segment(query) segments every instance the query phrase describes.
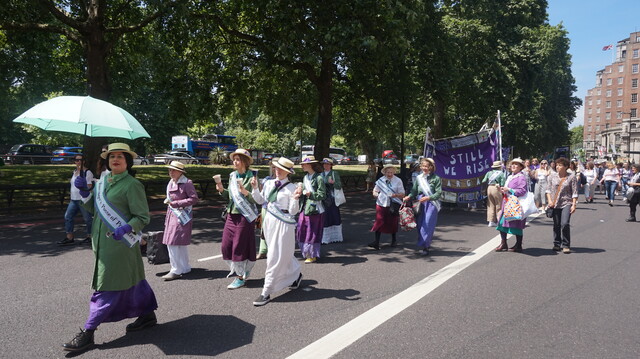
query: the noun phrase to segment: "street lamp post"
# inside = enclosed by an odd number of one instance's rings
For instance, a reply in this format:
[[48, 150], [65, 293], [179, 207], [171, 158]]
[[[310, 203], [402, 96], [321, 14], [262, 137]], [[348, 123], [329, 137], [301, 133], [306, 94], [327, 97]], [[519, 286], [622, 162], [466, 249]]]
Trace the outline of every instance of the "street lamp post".
[[631, 112], [627, 113], [626, 112], [622, 112], [622, 115], [626, 115], [625, 114], [629, 115], [629, 118], [627, 126], [627, 156], [628, 154], [627, 162], [629, 163], [633, 162], [631, 160], [631, 150], [630, 146], [631, 140], [630, 142], [631, 132]]

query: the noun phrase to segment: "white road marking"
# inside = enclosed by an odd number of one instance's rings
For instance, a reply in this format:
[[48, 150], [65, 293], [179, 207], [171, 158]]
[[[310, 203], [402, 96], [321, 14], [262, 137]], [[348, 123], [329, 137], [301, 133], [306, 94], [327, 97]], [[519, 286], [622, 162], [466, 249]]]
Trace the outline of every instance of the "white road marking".
[[[418, 301], [463, 270], [494, 250], [500, 240], [500, 235], [498, 235], [465, 256], [443, 268], [389, 299], [376, 306], [311, 344], [288, 357], [293, 359], [298, 358], [330, 358], [382, 324]], [[528, 221], [537, 218], [538, 214], [529, 217]]]
[[220, 258], [223, 256], [221, 255], [218, 255], [209, 257], [202, 258], [197, 260], [197, 262], [201, 262], [209, 260], [218, 259], [216, 258]]

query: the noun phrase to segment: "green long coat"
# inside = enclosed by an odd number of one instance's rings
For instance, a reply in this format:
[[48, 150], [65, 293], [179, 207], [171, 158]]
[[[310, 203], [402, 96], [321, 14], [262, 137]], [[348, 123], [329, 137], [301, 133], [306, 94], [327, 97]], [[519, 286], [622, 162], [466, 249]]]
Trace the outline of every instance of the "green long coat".
[[[125, 241], [118, 241], [106, 235], [108, 228], [104, 223], [94, 207], [94, 194], [85, 205], [88, 210], [95, 214], [92, 229], [92, 245], [95, 256], [95, 260], [92, 287], [95, 291], [117, 291], [129, 289], [145, 278], [144, 270], [139, 243], [129, 248]], [[111, 174], [107, 175], [107, 180], [105, 188], [106, 197], [125, 219], [129, 219], [127, 223], [132, 227], [134, 232], [139, 232], [151, 221], [144, 186], [136, 179], [125, 172], [117, 175]], [[94, 191], [98, 190], [95, 185]]]

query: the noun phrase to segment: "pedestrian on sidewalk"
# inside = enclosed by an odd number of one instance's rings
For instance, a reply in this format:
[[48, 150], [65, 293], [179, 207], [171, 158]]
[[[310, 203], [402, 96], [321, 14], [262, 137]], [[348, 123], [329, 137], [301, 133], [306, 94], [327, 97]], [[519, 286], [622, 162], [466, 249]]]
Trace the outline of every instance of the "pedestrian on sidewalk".
[[256, 259], [255, 226], [259, 214], [256, 208], [256, 203], [249, 191], [252, 187], [251, 183], [254, 176], [249, 167], [254, 161], [246, 149], [238, 149], [230, 155], [235, 170], [229, 176], [228, 189], [224, 188], [221, 182], [217, 182], [216, 187], [218, 191], [224, 198], [229, 200], [226, 209], [227, 213], [222, 236], [221, 250], [224, 261], [229, 265], [230, 271], [229, 276], [236, 275], [235, 280], [226, 287], [230, 289], [235, 289], [245, 286]]
[[134, 322], [126, 326], [126, 332], [142, 330], [157, 323], [155, 312], [157, 305], [155, 294], [146, 280], [139, 243], [142, 229], [151, 221], [144, 186], [134, 177], [133, 160], [138, 155], [123, 143], [113, 143], [108, 146], [108, 150], [102, 153], [101, 157], [108, 160], [107, 164], [110, 174], [102, 177], [91, 192], [86, 190], [87, 182], [86, 177], [78, 177], [74, 184], [79, 189], [86, 207], [95, 213], [92, 229], [92, 241], [95, 260], [92, 287], [95, 291], [91, 297], [89, 316], [82, 330], [70, 341], [62, 345], [64, 350], [79, 352], [87, 349], [94, 344], [94, 332], [101, 323], [114, 322], [129, 318], [138, 317]]
[[296, 237], [302, 255], [306, 264], [315, 263], [320, 256], [321, 252], [321, 245], [324, 227], [324, 217], [325, 209], [322, 201], [326, 198], [326, 190], [323, 178], [321, 175], [323, 168], [315, 158], [314, 156], [304, 156], [301, 162], [302, 170], [306, 173], [303, 179], [301, 212], [298, 221], [298, 229]]
[[196, 190], [191, 180], [186, 177], [186, 172], [184, 164], [178, 161], [173, 161], [167, 166], [170, 179], [166, 189], [167, 197], [165, 201], [168, 207], [165, 218], [165, 229], [163, 235], [163, 243], [167, 246], [171, 267], [169, 272], [161, 277], [166, 281], [171, 281], [180, 278], [191, 271], [191, 267], [189, 263], [188, 247], [191, 243], [192, 229], [193, 207], [199, 200]]
[[266, 259], [266, 265], [264, 285], [260, 296], [253, 302], [253, 306], [261, 306], [267, 304], [271, 299], [271, 295], [285, 288], [296, 289], [300, 284], [302, 277], [300, 265], [294, 254], [295, 250], [295, 235], [296, 221], [295, 216], [299, 211], [299, 199], [302, 193], [302, 188], [296, 186], [290, 182], [289, 176], [294, 173], [294, 163], [283, 156], [273, 163], [275, 167], [275, 178], [265, 182], [260, 191], [257, 180], [252, 180], [253, 190], [252, 195], [258, 204], [266, 204], [263, 225], [263, 230], [269, 253]]
[[430, 158], [424, 158], [420, 160], [421, 175], [417, 176], [412, 188], [410, 194], [402, 199], [406, 202], [410, 200], [416, 199], [420, 202], [416, 223], [418, 231], [418, 246], [420, 254], [424, 256], [429, 255], [429, 250], [434, 234], [437, 221], [438, 213], [441, 207], [440, 198], [442, 193], [441, 178], [434, 173], [436, 169], [434, 160]]
[[[528, 190], [528, 180], [527, 176], [523, 171], [525, 168], [525, 163], [521, 158], [516, 158], [511, 161], [509, 166], [511, 173], [507, 178], [504, 185], [500, 189], [503, 195], [501, 209], [498, 215], [498, 225], [496, 229], [499, 231], [501, 238], [501, 244], [494, 250], [498, 252], [502, 251], [519, 252], [523, 251], [522, 245], [523, 239], [523, 231], [526, 225], [526, 219], [518, 220], [506, 221], [504, 217], [504, 210], [509, 195], [520, 197], [525, 195]], [[507, 245], [507, 234], [512, 234], [516, 236], [516, 244], [510, 248]]]
[[504, 185], [506, 178], [502, 169], [502, 162], [498, 160], [493, 162], [491, 170], [485, 174], [482, 182], [487, 184], [487, 217], [488, 227], [493, 227], [497, 226], [497, 215], [501, 209], [502, 195], [500, 187]]
[[85, 244], [91, 244], [91, 236], [93, 216], [89, 211], [82, 206], [82, 198], [80, 194], [80, 190], [74, 185], [75, 181], [78, 177], [84, 177], [87, 183], [87, 187], [82, 190], [89, 191], [93, 188], [93, 174], [86, 166], [86, 162], [82, 154], [78, 154], [74, 156], [75, 168], [70, 181], [70, 200], [64, 216], [66, 237], [57, 243], [59, 246], [66, 246], [75, 244], [74, 233], [74, 218], [79, 211], [82, 215], [86, 226], [86, 238], [80, 243]]
[[571, 215], [575, 212], [578, 198], [578, 183], [575, 173], [568, 173], [570, 163], [566, 158], [562, 157], [555, 160], [557, 172], [549, 177], [549, 185], [547, 189], [547, 193], [548, 207], [552, 209], [554, 243], [553, 250], [558, 251], [562, 250], [565, 253], [571, 253], [570, 226], [570, 221]]
[[629, 200], [630, 216], [625, 220], [628, 222], [636, 222], [636, 208], [640, 200], [640, 164], [633, 164], [631, 168], [632, 173], [632, 177], [627, 184], [628, 184], [629, 188], [633, 188], [634, 192]]
[[399, 216], [399, 209], [402, 203], [402, 199], [405, 195], [403, 184], [401, 179], [395, 176], [396, 168], [391, 164], [387, 164], [382, 168], [383, 177], [377, 180], [372, 193], [376, 200], [376, 216], [374, 224], [371, 231], [375, 233], [375, 240], [367, 245], [379, 251], [379, 246], [381, 233], [390, 233], [392, 238], [391, 247], [395, 247], [397, 239], [396, 236], [398, 230]]

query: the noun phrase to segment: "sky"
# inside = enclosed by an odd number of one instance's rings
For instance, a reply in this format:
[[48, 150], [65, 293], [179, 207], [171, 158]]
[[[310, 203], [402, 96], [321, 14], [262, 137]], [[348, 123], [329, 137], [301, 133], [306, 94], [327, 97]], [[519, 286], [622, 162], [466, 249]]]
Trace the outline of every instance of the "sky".
[[[640, 31], [640, 0], [548, 0], [548, 6], [549, 24], [554, 25], [562, 24], [567, 31], [570, 42], [570, 53], [572, 57], [572, 71], [578, 91], [574, 94], [583, 101], [588, 89], [595, 87], [595, 76], [597, 71], [612, 63], [616, 42], [628, 38], [631, 32]], [[584, 124], [584, 110], [581, 106], [576, 112], [576, 117], [570, 127], [575, 127]], [[603, 46], [613, 44], [613, 49], [608, 51], [602, 51]]]

